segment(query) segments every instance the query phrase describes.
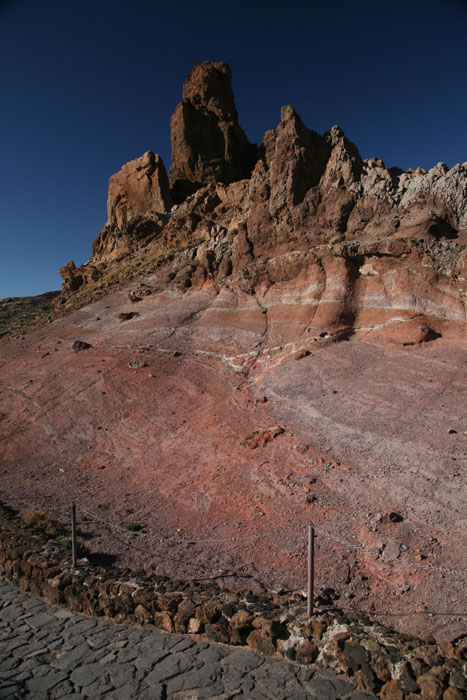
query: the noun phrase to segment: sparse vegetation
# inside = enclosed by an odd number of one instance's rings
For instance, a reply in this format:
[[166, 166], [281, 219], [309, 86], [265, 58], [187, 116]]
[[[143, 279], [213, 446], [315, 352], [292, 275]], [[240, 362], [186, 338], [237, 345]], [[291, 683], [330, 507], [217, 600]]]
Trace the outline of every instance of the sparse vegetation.
[[[49, 519], [47, 513], [42, 510], [30, 509], [23, 514], [22, 519], [24, 524], [27, 528], [42, 532], [47, 535], [50, 539], [54, 539], [58, 544], [68, 549], [71, 549], [72, 543], [68, 528], [58, 521], [53, 519]], [[89, 551], [82, 538], [77, 538], [77, 550], [78, 556], [83, 557], [88, 555]]]
[[53, 301], [59, 293], [58, 291], [53, 291], [37, 296], [15, 297], [10, 297], [0, 300], [0, 336], [22, 329], [31, 324], [45, 321], [48, 315], [54, 312]]
[[105, 294], [114, 286], [131, 280], [137, 277], [144, 277], [150, 274], [163, 265], [174, 259], [176, 254], [190, 247], [190, 243], [170, 248], [162, 249], [157, 254], [146, 257], [132, 258], [119, 262], [107, 270], [103, 269], [98, 280], [86, 283], [62, 302], [57, 305], [58, 314], [66, 313], [79, 308], [99, 298]]
[[[77, 551], [78, 557], [88, 557], [89, 551], [84, 542], [81, 538], [77, 538], [76, 542], [77, 546]], [[60, 535], [55, 538], [58, 544], [59, 544], [67, 549], [71, 549], [72, 545], [72, 541], [71, 537], [64, 535]]]
[[63, 536], [67, 534], [67, 529], [63, 524], [58, 521], [53, 519], [49, 519], [46, 512], [41, 510], [30, 509], [23, 514], [22, 518], [24, 525], [28, 528], [43, 532], [51, 538], [57, 539], [59, 536]]
[[124, 528], [128, 531], [132, 532], [136, 532], [140, 531], [144, 528], [143, 527], [140, 523], [131, 521], [124, 523]]

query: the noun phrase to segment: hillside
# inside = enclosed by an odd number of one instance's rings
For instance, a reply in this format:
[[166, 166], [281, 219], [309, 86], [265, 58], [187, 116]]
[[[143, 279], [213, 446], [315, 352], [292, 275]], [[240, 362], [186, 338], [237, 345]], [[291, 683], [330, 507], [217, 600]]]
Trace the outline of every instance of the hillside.
[[[380, 159], [365, 160], [337, 125], [321, 136], [307, 128], [292, 107], [283, 107], [279, 127], [267, 132], [260, 147], [250, 144], [239, 124], [227, 63], [200, 63], [189, 76], [171, 122], [173, 157], [169, 175], [160, 157], [151, 151], [123, 166], [109, 181], [108, 222], [95, 240], [90, 261], [78, 269], [71, 260], [61, 269], [63, 288], [55, 302], [56, 320], [23, 335], [8, 334], [0, 343], [0, 427], [3, 499], [18, 507], [39, 506], [64, 519], [73, 498], [84, 516], [81, 526], [93, 551], [117, 556], [120, 564], [157, 570], [179, 578], [214, 577], [228, 587], [300, 589], [305, 583], [306, 526], [311, 520], [317, 527], [317, 584], [334, 590], [342, 607], [357, 609], [402, 631], [449, 640], [465, 634], [465, 587], [467, 524], [465, 484], [467, 437], [465, 406], [467, 164], [404, 171], [386, 168]], [[123, 523], [136, 520], [145, 530], [128, 540]]]
[[54, 310], [53, 301], [59, 293], [58, 291], [52, 291], [40, 295], [27, 297], [9, 297], [4, 299], [0, 299], [0, 336], [13, 331], [24, 329], [32, 323], [39, 323], [45, 320], [48, 316], [53, 314]]

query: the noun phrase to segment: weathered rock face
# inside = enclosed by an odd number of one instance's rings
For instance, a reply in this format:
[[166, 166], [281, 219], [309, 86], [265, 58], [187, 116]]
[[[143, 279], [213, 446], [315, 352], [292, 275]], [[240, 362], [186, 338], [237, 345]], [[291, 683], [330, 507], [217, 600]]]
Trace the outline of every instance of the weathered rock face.
[[174, 199], [179, 202], [202, 186], [212, 182], [229, 183], [249, 177], [256, 152], [239, 125], [231, 84], [231, 71], [226, 63], [203, 62], [196, 65], [186, 81], [183, 90], [183, 102], [179, 104], [171, 119], [172, 153], [173, 162], [170, 172], [170, 179]]
[[120, 259], [146, 244], [158, 234], [165, 222], [165, 215], [170, 209], [173, 203], [170, 195], [167, 173], [161, 157], [148, 150], [144, 155], [123, 165], [120, 171], [110, 177], [107, 203], [108, 220], [100, 234], [93, 244], [92, 260], [105, 260]]
[[172, 205], [167, 174], [161, 157], [148, 150], [143, 156], [123, 165], [120, 171], [110, 178], [107, 204], [108, 212], [108, 225], [114, 225], [123, 230], [133, 219], [140, 217], [147, 217], [154, 213], [165, 213], [169, 211]]
[[80, 287], [100, 279], [114, 260], [137, 255], [167, 263], [165, 285], [180, 289], [197, 288], [209, 279], [234, 291], [253, 296], [268, 315], [269, 341], [294, 342], [307, 327], [338, 333], [347, 330], [387, 334], [388, 338], [404, 343], [421, 342], [420, 325], [426, 325], [436, 333], [445, 333], [448, 326], [458, 338], [465, 322], [467, 206], [467, 163], [451, 169], [440, 163], [429, 171], [386, 169], [382, 160], [365, 160], [337, 125], [322, 135], [308, 129], [291, 106], [283, 107], [278, 128], [267, 132], [254, 160], [252, 147], [239, 126], [227, 63], [198, 63], [184, 85], [183, 100], [172, 117], [173, 162], [171, 169], [172, 192], [178, 206], [172, 207], [164, 167], [159, 157], [149, 153], [123, 167], [109, 182], [109, 221], [94, 244], [92, 261], [78, 270], [65, 267], [64, 300]]

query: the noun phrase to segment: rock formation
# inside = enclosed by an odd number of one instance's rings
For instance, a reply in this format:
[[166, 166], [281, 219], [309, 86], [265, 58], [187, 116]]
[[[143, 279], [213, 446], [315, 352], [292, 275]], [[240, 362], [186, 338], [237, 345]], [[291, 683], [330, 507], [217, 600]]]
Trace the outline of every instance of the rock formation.
[[[409, 343], [418, 333], [408, 323], [413, 318], [437, 332], [464, 321], [467, 214], [467, 163], [449, 169], [441, 163], [429, 171], [388, 169], [380, 159], [365, 160], [337, 125], [322, 135], [308, 129], [291, 106], [283, 107], [279, 127], [266, 133], [260, 149], [251, 145], [240, 127], [231, 86], [231, 74], [227, 63], [198, 63], [184, 84], [183, 97], [171, 120], [173, 160], [170, 172], [171, 195], [161, 158], [150, 152], [127, 164], [109, 180], [108, 222], [94, 243], [91, 261], [77, 270], [71, 262], [61, 270], [64, 282], [61, 304], [68, 308], [74, 304], [73, 294], [80, 289], [80, 304], [100, 283], [106, 289], [113, 260], [129, 259], [128, 274], [163, 266], [161, 285], [185, 289], [198, 287], [208, 280], [248, 295], [253, 295], [269, 315], [268, 333], [273, 334], [276, 326], [278, 341], [293, 340], [308, 326], [334, 331], [384, 328], [388, 335]], [[153, 260], [152, 268], [142, 261]]]
[[[310, 130], [291, 107], [283, 107], [278, 128], [267, 132], [259, 149], [251, 148], [238, 124], [227, 65], [201, 63], [190, 76], [172, 122], [174, 149], [170, 193], [162, 161], [150, 152], [126, 165], [109, 183], [109, 220], [94, 244], [91, 260], [77, 269], [71, 261], [60, 270], [65, 283], [57, 305], [58, 317], [45, 329], [1, 338], [0, 441], [2, 445], [2, 493], [15, 506], [45, 503], [55, 516], [69, 512], [70, 492], [85, 511], [101, 513], [91, 542], [95, 552], [114, 553], [125, 567], [153, 566], [174, 578], [227, 576], [226, 585], [299, 589], [304, 586], [306, 527], [312, 521], [319, 529], [319, 586], [336, 589], [345, 607], [357, 606], [384, 622], [411, 633], [431, 633], [443, 643], [466, 633], [464, 612], [467, 526], [461, 465], [466, 453], [465, 395], [467, 164], [403, 172], [374, 159], [365, 160], [337, 125], [321, 135]], [[115, 537], [105, 521], [123, 524], [130, 517], [146, 525], [139, 549]], [[74, 342], [89, 344], [86, 352], [73, 352]]]
[[249, 177], [256, 150], [249, 142], [245, 134], [239, 125], [231, 84], [231, 71], [226, 63], [203, 62], [195, 65], [183, 88], [183, 102], [178, 105], [171, 119], [172, 165], [170, 172], [171, 187], [175, 201], [179, 202], [202, 186], [212, 182], [221, 182], [226, 184]]

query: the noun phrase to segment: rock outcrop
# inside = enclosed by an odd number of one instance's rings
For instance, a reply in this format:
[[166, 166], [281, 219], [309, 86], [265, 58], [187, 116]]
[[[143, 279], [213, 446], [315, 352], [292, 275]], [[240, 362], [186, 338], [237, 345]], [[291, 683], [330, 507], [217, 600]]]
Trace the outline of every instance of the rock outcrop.
[[225, 63], [202, 62], [197, 64], [189, 75], [183, 89], [183, 102], [178, 105], [171, 119], [172, 165], [170, 172], [171, 187], [174, 199], [179, 202], [202, 186], [212, 182], [229, 183], [249, 177], [256, 151], [239, 125], [231, 84], [231, 72], [229, 66]]
[[308, 129], [291, 106], [283, 107], [279, 127], [266, 133], [260, 149], [251, 145], [240, 127], [231, 86], [231, 72], [226, 63], [198, 63], [184, 85], [183, 101], [176, 109], [171, 121], [173, 153], [169, 190], [162, 159], [150, 152], [123, 167], [109, 182], [109, 220], [94, 244], [91, 261], [78, 270], [70, 264], [61, 270], [64, 282], [61, 304], [72, 306], [75, 290], [80, 289], [79, 303], [99, 285], [105, 290], [115, 277], [108, 278], [114, 261], [129, 258], [128, 276], [166, 266], [161, 283], [181, 289], [197, 288], [209, 280], [254, 297], [269, 315], [268, 333], [282, 325], [278, 342], [293, 341], [307, 326], [332, 332], [385, 329], [389, 337], [416, 343], [412, 319], [438, 333], [465, 322], [467, 207], [467, 162], [449, 169], [440, 163], [429, 171], [388, 169], [380, 159], [363, 159], [338, 125], [322, 135]]

